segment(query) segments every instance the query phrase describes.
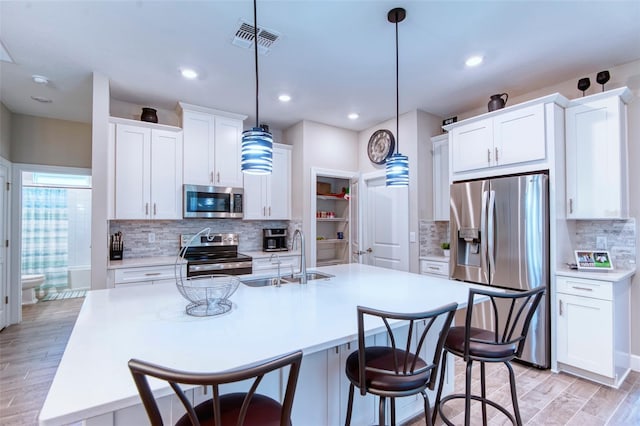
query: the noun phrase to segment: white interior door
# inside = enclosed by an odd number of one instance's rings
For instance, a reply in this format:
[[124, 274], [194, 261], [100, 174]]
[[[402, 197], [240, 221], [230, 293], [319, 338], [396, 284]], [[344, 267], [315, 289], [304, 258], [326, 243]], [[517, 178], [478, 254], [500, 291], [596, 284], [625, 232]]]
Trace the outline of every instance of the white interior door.
[[7, 310], [8, 306], [5, 302], [8, 291], [7, 285], [8, 279], [7, 269], [8, 265], [7, 257], [8, 249], [5, 243], [7, 239], [6, 230], [8, 229], [7, 198], [7, 191], [8, 169], [4, 166], [0, 166], [0, 244], [1, 242], [0, 251], [0, 330], [4, 328], [8, 323], [8, 319]]
[[359, 205], [359, 186], [358, 179], [352, 179], [350, 185], [350, 197], [351, 195], [350, 204], [351, 208], [350, 213], [350, 218], [349, 222], [350, 226], [350, 241], [351, 263], [361, 263], [361, 256], [359, 255], [360, 247], [360, 223], [359, 216], [360, 212]]
[[366, 235], [362, 237], [365, 242], [365, 251], [372, 251], [362, 256], [362, 263], [369, 264], [386, 268], [405, 271], [409, 271], [408, 187], [386, 187], [384, 176], [380, 176], [366, 181], [366, 210], [363, 215], [363, 220], [367, 220], [362, 227]]

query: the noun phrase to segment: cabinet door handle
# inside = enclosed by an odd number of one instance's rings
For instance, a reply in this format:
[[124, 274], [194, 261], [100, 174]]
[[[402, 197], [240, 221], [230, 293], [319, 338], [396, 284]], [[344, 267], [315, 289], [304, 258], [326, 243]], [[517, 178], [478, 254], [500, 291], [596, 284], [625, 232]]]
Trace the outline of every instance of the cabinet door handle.
[[220, 172], [217, 172], [217, 183], [221, 182], [220, 181]]
[[266, 206], [263, 206], [263, 216], [267, 217], [266, 216]]
[[335, 348], [335, 353], [338, 354], [339, 352], [339, 348], [337, 345]]
[[430, 266], [429, 269], [434, 270], [439, 270], [439, 268], [437, 267]]
[[495, 149], [495, 160], [497, 164], [499, 161], [499, 151], [497, 147]]
[[144, 276], [157, 276], [162, 274], [159, 272], [149, 272], [144, 274], [146, 275]]
[[563, 303], [561, 299], [559, 301], [559, 315], [562, 316], [563, 314]]
[[490, 149], [487, 149], [487, 161], [489, 165], [491, 162], [491, 153]]
[[591, 288], [576, 286], [572, 286], [573, 289], [587, 291], [593, 291], [593, 289]]
[[157, 206], [155, 202], [153, 204], [153, 215], [155, 216], [157, 213]]
[[350, 342], [348, 342], [347, 345], [347, 350], [350, 350], [351, 348]]
[[271, 214], [271, 208], [269, 205], [268, 210], [268, 215], [270, 218]]
[[145, 203], [145, 215], [148, 215], [149, 213], [149, 203]]
[[571, 197], [569, 200], [569, 213], [573, 213], [573, 200]]
[[210, 183], [214, 183], [214, 173], [212, 170], [210, 173]]

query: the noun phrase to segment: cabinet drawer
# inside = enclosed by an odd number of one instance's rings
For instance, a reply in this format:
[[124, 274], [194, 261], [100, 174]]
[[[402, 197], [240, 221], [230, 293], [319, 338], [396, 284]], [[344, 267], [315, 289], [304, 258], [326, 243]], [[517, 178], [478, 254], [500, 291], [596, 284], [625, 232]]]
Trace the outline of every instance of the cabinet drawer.
[[561, 293], [606, 300], [613, 300], [613, 294], [612, 283], [608, 281], [604, 281], [567, 277], [557, 277], [557, 292]]
[[442, 262], [433, 261], [425, 260], [421, 260], [421, 266], [420, 270], [421, 274], [429, 274], [443, 276], [449, 277], [449, 267], [448, 263]]
[[174, 265], [160, 265], [162, 266], [126, 268], [123, 268], [115, 270], [115, 284], [123, 284], [135, 282], [152, 281], [175, 279], [175, 269]]

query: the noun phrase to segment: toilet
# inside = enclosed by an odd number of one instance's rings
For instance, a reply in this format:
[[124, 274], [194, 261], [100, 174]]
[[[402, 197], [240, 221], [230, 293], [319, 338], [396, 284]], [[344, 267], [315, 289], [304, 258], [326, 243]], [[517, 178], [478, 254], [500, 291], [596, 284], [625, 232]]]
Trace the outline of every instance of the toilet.
[[21, 279], [22, 285], [22, 304], [32, 304], [38, 302], [35, 294], [35, 289], [44, 283], [45, 279], [45, 275], [41, 274], [32, 274], [28, 275], [22, 275]]

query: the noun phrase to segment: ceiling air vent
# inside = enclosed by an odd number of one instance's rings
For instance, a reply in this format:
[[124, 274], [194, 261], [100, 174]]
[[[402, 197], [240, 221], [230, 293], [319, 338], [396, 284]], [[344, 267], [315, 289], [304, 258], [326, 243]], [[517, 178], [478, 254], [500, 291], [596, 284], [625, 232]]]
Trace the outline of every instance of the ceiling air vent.
[[[254, 26], [246, 22], [241, 20], [231, 43], [237, 46], [248, 49], [253, 47], [254, 31]], [[265, 55], [269, 53], [272, 47], [276, 44], [280, 37], [280, 34], [272, 30], [269, 30], [258, 26], [258, 49], [259, 53]]]

